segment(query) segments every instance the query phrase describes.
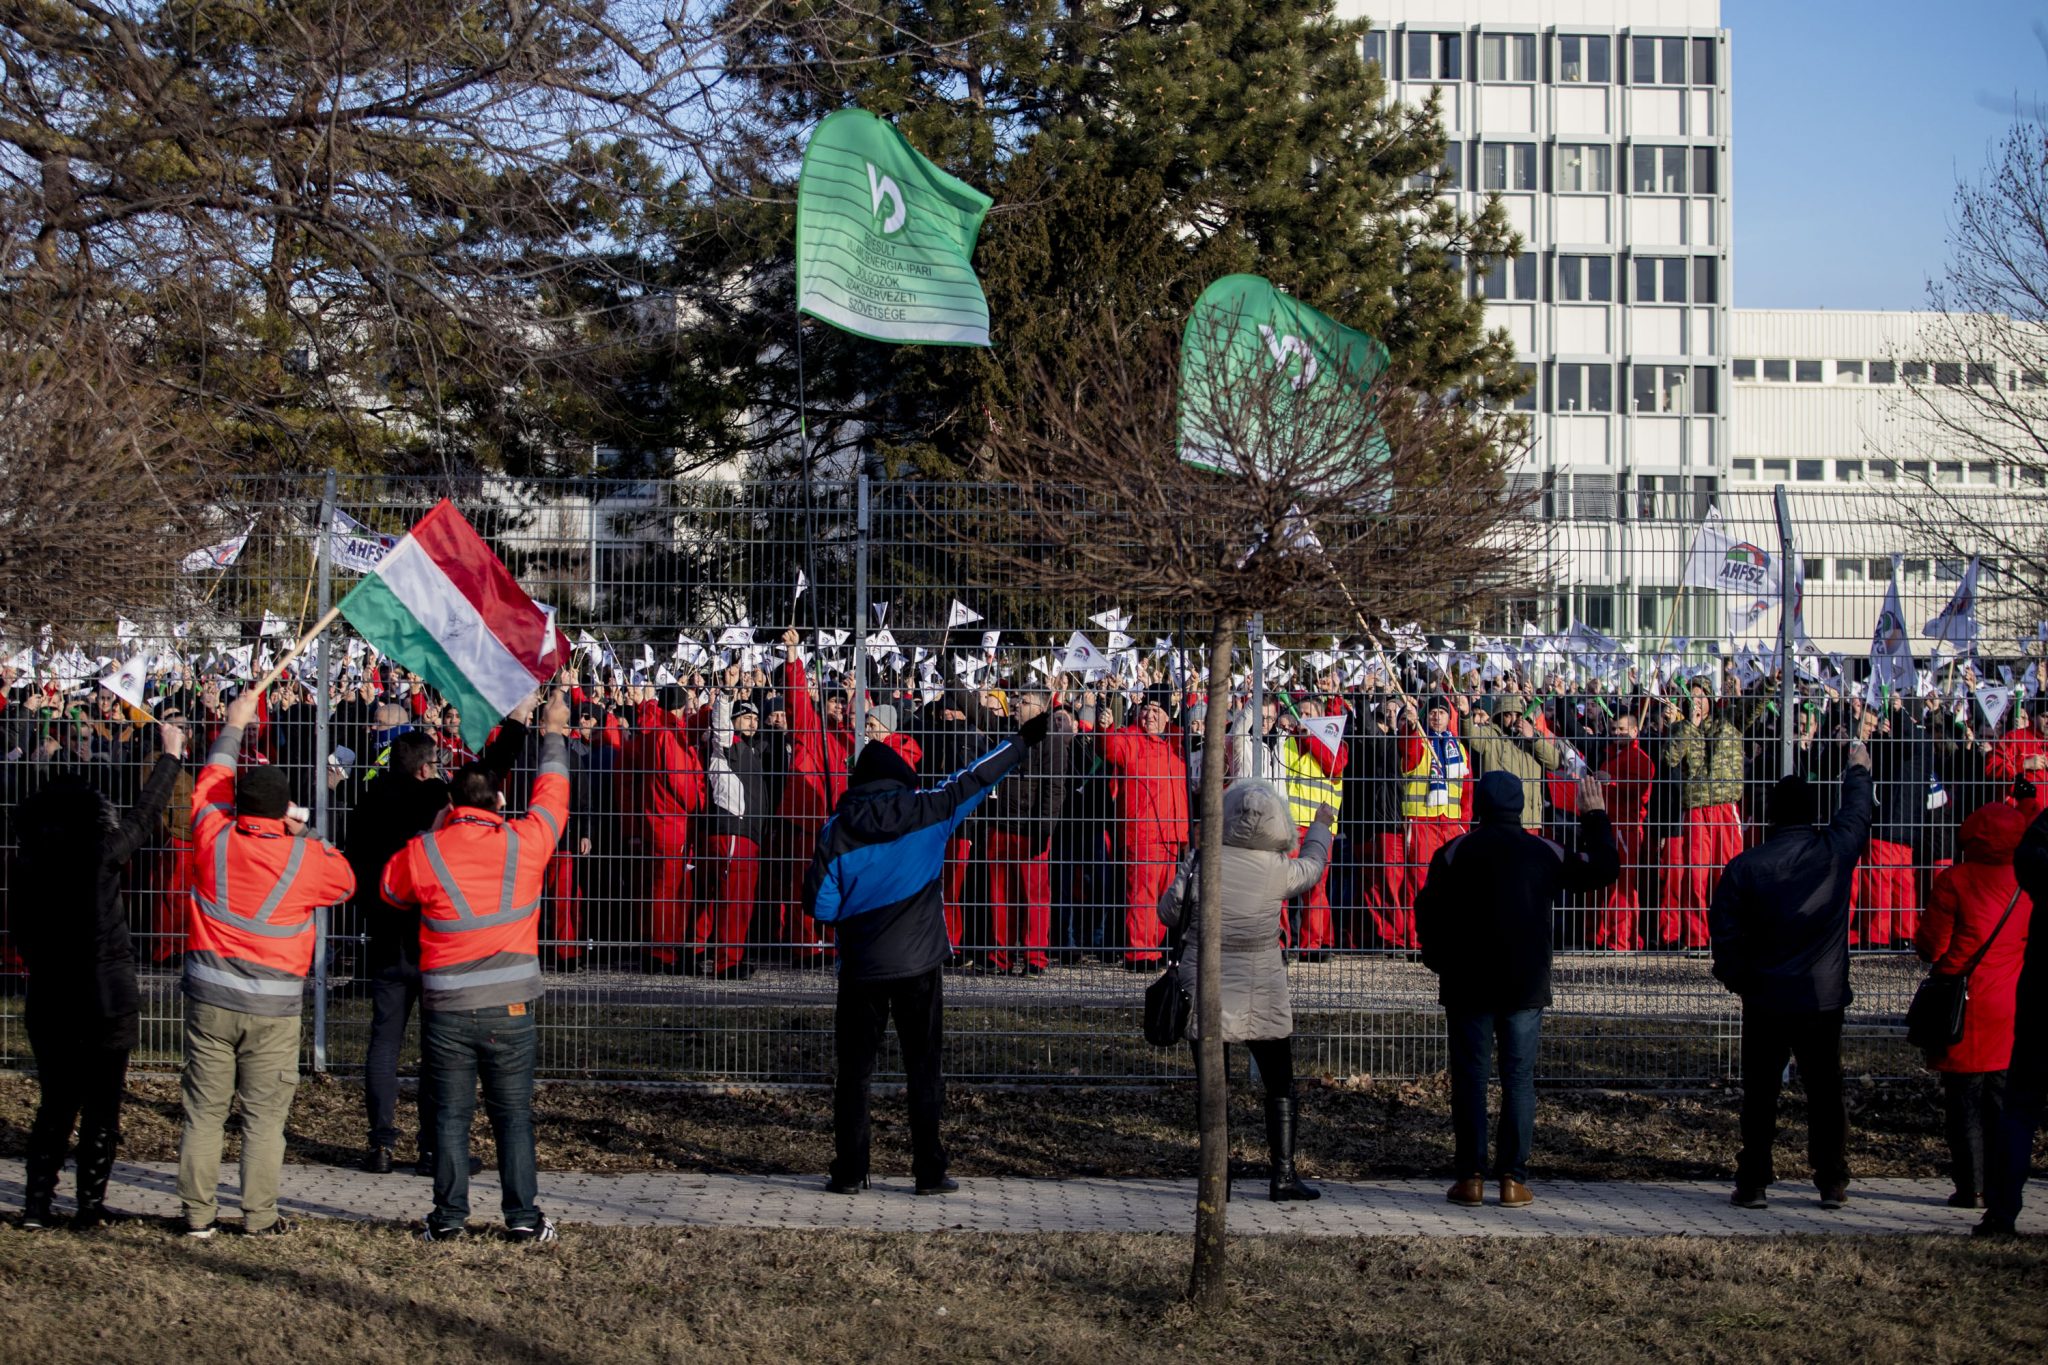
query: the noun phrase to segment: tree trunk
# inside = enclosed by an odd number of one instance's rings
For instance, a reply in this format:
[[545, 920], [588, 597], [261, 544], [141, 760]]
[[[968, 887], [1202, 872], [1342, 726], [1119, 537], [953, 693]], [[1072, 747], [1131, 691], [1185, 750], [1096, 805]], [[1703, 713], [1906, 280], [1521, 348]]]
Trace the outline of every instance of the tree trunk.
[[1195, 1004], [1198, 1035], [1205, 1040], [1198, 1066], [1200, 1150], [1194, 1253], [1189, 1298], [1203, 1308], [1220, 1307], [1226, 1300], [1225, 1259], [1229, 1138], [1220, 980], [1222, 813], [1227, 764], [1231, 666], [1236, 617], [1222, 612], [1213, 621], [1210, 644], [1209, 703], [1206, 711], [1200, 801], [1199, 923], [1194, 936], [1201, 949]]

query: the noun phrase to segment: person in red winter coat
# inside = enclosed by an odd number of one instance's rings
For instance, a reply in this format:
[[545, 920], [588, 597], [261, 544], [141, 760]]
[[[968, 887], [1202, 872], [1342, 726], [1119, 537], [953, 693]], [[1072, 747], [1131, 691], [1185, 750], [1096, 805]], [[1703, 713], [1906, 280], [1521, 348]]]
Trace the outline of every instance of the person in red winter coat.
[[1624, 710], [1614, 719], [1614, 735], [1601, 759], [1601, 767], [1607, 781], [1607, 798], [1621, 863], [1621, 875], [1606, 894], [1605, 906], [1596, 913], [1594, 946], [1622, 952], [1643, 948], [1641, 891], [1645, 876], [1647, 852], [1646, 825], [1651, 784], [1656, 775], [1655, 764], [1638, 741], [1639, 720], [1634, 713]]
[[621, 806], [637, 815], [638, 851], [645, 873], [649, 959], [655, 971], [689, 972], [697, 965], [690, 951], [691, 912], [689, 817], [704, 811], [708, 799], [703, 765], [685, 729], [685, 716], [694, 709], [684, 688], [670, 683], [639, 705], [635, 728], [620, 763], [621, 782], [630, 784], [631, 796]]
[[1188, 815], [1188, 782], [1180, 735], [1170, 728], [1162, 699], [1149, 695], [1139, 709], [1137, 725], [1111, 730], [1100, 737], [1102, 761], [1116, 774], [1119, 808], [1117, 815], [1125, 880], [1126, 969], [1141, 970], [1158, 965], [1166, 929], [1157, 916], [1159, 899], [1172, 879], [1186, 839]]
[[801, 636], [792, 628], [780, 637], [789, 657], [780, 672], [779, 691], [786, 703], [792, 753], [779, 804], [787, 855], [776, 871], [785, 880], [781, 897], [792, 919], [783, 929], [800, 965], [815, 966], [824, 960], [820, 938], [814, 920], [802, 910], [801, 881], [820, 833], [846, 789], [852, 751], [852, 735], [840, 697], [827, 697], [822, 708], [812, 694], [805, 666], [798, 654]]
[[[1958, 1207], [1983, 1207], [1986, 1133], [1997, 1134], [2002, 1117], [2006, 1074], [2014, 1043], [2015, 991], [2027, 941], [2031, 904], [2016, 882], [2012, 857], [2029, 823], [2026, 815], [2012, 805], [1994, 804], [1975, 811], [1960, 829], [1961, 861], [1940, 873], [1932, 882], [1927, 906], [1913, 941], [1921, 957], [1941, 973], [1962, 973], [1981, 949], [1984, 955], [1970, 976], [1962, 1039], [1931, 1064], [1940, 1073], [1954, 1192], [1948, 1203]], [[1987, 951], [1983, 945], [1996, 930]]]

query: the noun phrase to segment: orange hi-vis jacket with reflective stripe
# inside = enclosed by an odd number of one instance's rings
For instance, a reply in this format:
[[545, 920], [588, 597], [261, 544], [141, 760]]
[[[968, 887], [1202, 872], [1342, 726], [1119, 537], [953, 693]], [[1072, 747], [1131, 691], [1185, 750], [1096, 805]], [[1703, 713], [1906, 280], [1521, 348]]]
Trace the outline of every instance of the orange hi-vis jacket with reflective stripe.
[[546, 869], [568, 817], [567, 745], [564, 737], [552, 734], [543, 741], [540, 766], [527, 814], [509, 819], [495, 811], [455, 806], [436, 829], [415, 837], [387, 862], [381, 880], [382, 897], [392, 906], [419, 908], [423, 1008], [438, 1011], [467, 1010], [529, 1002], [544, 993], [538, 958], [539, 907]]
[[286, 1017], [300, 1012], [304, 985], [316, 946], [315, 910], [350, 898], [355, 888], [355, 877], [342, 853], [316, 837], [291, 835], [282, 819], [237, 815], [233, 805], [241, 729], [223, 728], [193, 786], [187, 950], [183, 962], [184, 990], [194, 1000], [249, 1014]]

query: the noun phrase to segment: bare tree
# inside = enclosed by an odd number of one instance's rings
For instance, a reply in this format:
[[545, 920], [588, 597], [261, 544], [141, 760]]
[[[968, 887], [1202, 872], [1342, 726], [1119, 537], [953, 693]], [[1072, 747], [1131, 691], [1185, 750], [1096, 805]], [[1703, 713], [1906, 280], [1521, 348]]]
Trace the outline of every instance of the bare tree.
[[[1126, 329], [1111, 314], [1093, 326], [1062, 368], [1030, 371], [1018, 409], [993, 416], [983, 464], [1015, 492], [979, 516], [932, 521], [991, 573], [1050, 594], [1113, 593], [1118, 601], [1153, 604], [1206, 622], [1209, 693], [1204, 751], [1225, 753], [1234, 633], [1253, 611], [1270, 612], [1300, 629], [1366, 630], [1370, 614], [1440, 620], [1494, 598], [1530, 561], [1535, 525], [1503, 491], [1503, 468], [1524, 439], [1521, 423], [1506, 414], [1414, 387], [1398, 364], [1363, 388], [1297, 388], [1300, 371], [1273, 365], [1232, 385], [1205, 385], [1189, 411], [1172, 338], [1156, 324]], [[1209, 1046], [1199, 1058], [1201, 1153], [1191, 1298], [1206, 1306], [1223, 1301], [1228, 1142], [1223, 1049]], [[1200, 941], [1220, 942], [1223, 763], [1203, 763], [1200, 798]], [[1222, 1037], [1218, 974], [1203, 972], [1195, 1005], [1202, 1037]], [[1212, 470], [1182, 462], [1182, 437], [1190, 438]], [[1219, 328], [1207, 350], [1226, 351], [1232, 337]]]
[[[1957, 561], [1979, 554], [1995, 561], [1999, 575], [1995, 609], [2008, 614], [1995, 623], [2006, 634], [2048, 617], [2048, 518], [2012, 515], [2007, 480], [2023, 494], [2048, 493], [2048, 113], [2020, 109], [1981, 177], [1958, 186], [1949, 264], [1930, 292], [1933, 317], [1915, 343], [1915, 353], [1899, 356], [1905, 384], [1895, 412], [1902, 444], [1917, 457], [1908, 473], [1910, 495], [1900, 499], [1904, 523], [1924, 551]], [[1979, 468], [1994, 468], [1997, 488], [1975, 485]]]

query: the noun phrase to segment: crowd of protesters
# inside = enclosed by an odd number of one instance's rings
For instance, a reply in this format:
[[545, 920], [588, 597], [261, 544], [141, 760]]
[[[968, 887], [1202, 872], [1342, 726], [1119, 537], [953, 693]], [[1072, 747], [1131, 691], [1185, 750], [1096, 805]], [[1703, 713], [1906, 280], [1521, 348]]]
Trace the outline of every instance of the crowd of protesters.
[[[1291, 905], [1285, 947], [1307, 961], [1346, 949], [1417, 950], [1415, 896], [1434, 851], [1473, 823], [1476, 785], [1489, 771], [1510, 771], [1523, 781], [1522, 827], [1539, 833], [1571, 830], [1579, 773], [1607, 775], [1622, 875], [1603, 893], [1569, 897], [1556, 946], [1592, 950], [1705, 949], [1713, 889], [1726, 863], [1768, 829], [1764, 795], [1777, 773], [1783, 718], [1775, 676], [1739, 683], [1732, 668], [1689, 679], [1535, 686], [1520, 669], [1455, 677], [1410, 657], [1347, 688], [1335, 668], [1271, 686], [1256, 717], [1241, 683], [1232, 702], [1229, 773], [1269, 776], [1287, 796], [1298, 828], [1326, 803], [1338, 817], [1326, 875]], [[832, 945], [801, 910], [801, 871], [851, 768], [855, 696], [843, 670], [817, 679], [795, 639], [746, 650], [726, 666], [661, 684], [630, 684], [589, 665], [571, 693], [572, 822], [547, 873], [546, 965], [740, 977], [764, 965], [829, 966]], [[956, 970], [1032, 975], [1091, 957], [1151, 970], [1165, 933], [1152, 911], [1187, 841], [1209, 693], [1155, 658], [1122, 682], [1030, 675], [1024, 683], [938, 689], [878, 669], [865, 694], [865, 738], [888, 744], [916, 773], [956, 772], [1034, 713], [1051, 713], [1052, 737], [1022, 773], [954, 834], [941, 888]], [[2000, 716], [1986, 714], [1972, 668], [1957, 671], [1953, 698], [1889, 696], [1881, 707], [1803, 681], [1791, 726], [1800, 769], [1830, 792], [1840, 781], [1840, 739], [1863, 738], [1873, 754], [1878, 812], [1855, 878], [1849, 942], [1857, 948], [1911, 948], [1934, 876], [1958, 857], [1962, 816], [1993, 800], [2031, 804], [2048, 762], [2041, 706], [2023, 694]], [[346, 849], [355, 812], [380, 782], [435, 776], [472, 759], [456, 709], [388, 662], [360, 669], [334, 686], [328, 753], [318, 754], [311, 687], [290, 678], [265, 694], [250, 743], [255, 760], [329, 786], [330, 833]], [[119, 700], [103, 690], [68, 698], [47, 686], [10, 686], [0, 720], [0, 821], [42, 772], [78, 765], [122, 805], [140, 792], [155, 745]], [[147, 961], [170, 967], [184, 949], [179, 881], [192, 835], [176, 792], [131, 867], [128, 888]], [[236, 685], [220, 677], [160, 677], [153, 709], [210, 743]], [[333, 924], [345, 970], [370, 971], [379, 921], [372, 891], [362, 889]], [[0, 983], [17, 963], [0, 935]], [[503, 753], [500, 766], [531, 765], [533, 754]]]
[[[741, 979], [767, 951], [795, 965], [840, 968], [840, 1140], [830, 1188], [851, 1194], [866, 1185], [865, 1086], [882, 1026], [927, 1034], [929, 1075], [912, 1090], [921, 1194], [952, 1190], [938, 1136], [941, 972], [960, 967], [1041, 974], [1063, 954], [1093, 950], [1141, 972], [1170, 951], [1168, 931], [1187, 934], [1193, 783], [1220, 761], [1228, 780], [1222, 870], [1229, 909], [1220, 943], [1174, 942], [1190, 987], [1211, 960], [1224, 972], [1223, 1042], [1251, 1047], [1267, 1089], [1274, 1200], [1315, 1199], [1294, 1169], [1295, 1109], [1284, 953], [1412, 948], [1440, 981], [1449, 1018], [1461, 1204], [1480, 1204], [1486, 1170], [1485, 1078], [1497, 1043], [1504, 1107], [1491, 1168], [1507, 1208], [1529, 1203], [1533, 1060], [1558, 945], [1626, 950], [1647, 944], [1710, 949], [1715, 973], [1743, 1002], [1743, 1146], [1735, 1202], [1761, 1208], [1771, 1167], [1778, 1080], [1796, 1056], [1813, 1113], [1808, 1148], [1824, 1208], [1847, 1200], [1846, 1115], [1839, 1089], [1850, 947], [1913, 947], [1950, 971], [1977, 972], [1963, 1035], [1934, 1062], [1942, 1072], [1957, 1202], [1987, 1207], [1984, 1230], [2010, 1232], [2048, 1067], [2041, 1055], [2037, 940], [2000, 931], [2036, 889], [2048, 894], [2048, 824], [2035, 781], [2045, 754], [2024, 695], [2003, 728], [1986, 710], [1972, 669], [1952, 698], [1848, 698], [1807, 687], [1783, 718], [1783, 691], [1743, 688], [1731, 669], [1683, 684], [1546, 694], [1509, 672], [1484, 690], [1418, 668], [1381, 670], [1378, 689], [1342, 689], [1332, 673], [1261, 702], [1223, 689], [1177, 689], [1147, 664], [1129, 685], [902, 692], [876, 679], [857, 698], [843, 678], [813, 688], [800, 637], [786, 631], [778, 658], [669, 684], [549, 688], [545, 720], [532, 727], [538, 695], [495, 726], [481, 756], [463, 746], [461, 718], [398, 670], [367, 671], [332, 698], [326, 754], [303, 687], [265, 696], [210, 680], [164, 689], [149, 718], [96, 697], [84, 707], [33, 694], [6, 721], [18, 732], [7, 759], [15, 843], [10, 891], [38, 902], [89, 902], [92, 914], [29, 921], [25, 950], [31, 1041], [47, 1076], [32, 1142], [28, 1222], [46, 1221], [57, 1169], [80, 1116], [80, 1215], [100, 1218], [139, 1000], [123, 873], [157, 894], [148, 937], [159, 961], [180, 957], [187, 1001], [179, 1192], [193, 1236], [211, 1235], [223, 1122], [238, 1097], [244, 1108], [242, 1194], [248, 1232], [280, 1231], [275, 1191], [315, 909], [346, 899], [360, 916], [376, 990], [366, 1097], [373, 1169], [390, 1171], [397, 1040], [421, 1008], [430, 1081], [423, 1087], [419, 1157], [436, 1178], [429, 1241], [462, 1235], [468, 1212], [468, 1123], [482, 1083], [515, 1240], [552, 1240], [533, 1196], [531, 1003], [542, 995], [543, 954], [573, 965], [592, 943], [636, 945], [651, 970]], [[345, 851], [308, 836], [312, 812], [297, 802], [319, 784], [364, 794], [334, 805]], [[1207, 707], [1228, 705], [1224, 753], [1207, 755]], [[205, 735], [209, 758], [196, 771], [181, 763], [188, 731]], [[527, 813], [504, 812], [524, 768], [534, 774]], [[593, 933], [587, 921], [612, 914], [632, 922]]]

